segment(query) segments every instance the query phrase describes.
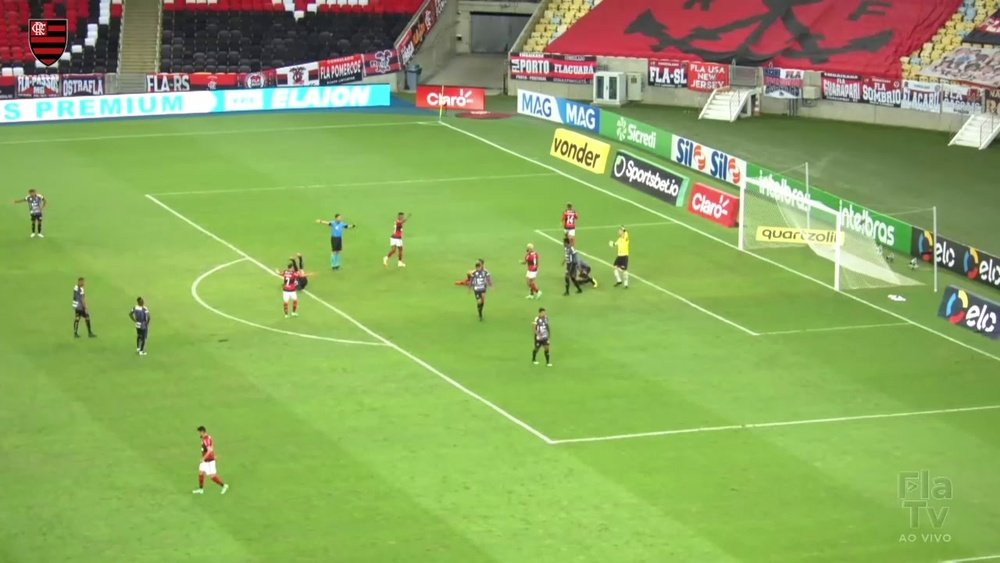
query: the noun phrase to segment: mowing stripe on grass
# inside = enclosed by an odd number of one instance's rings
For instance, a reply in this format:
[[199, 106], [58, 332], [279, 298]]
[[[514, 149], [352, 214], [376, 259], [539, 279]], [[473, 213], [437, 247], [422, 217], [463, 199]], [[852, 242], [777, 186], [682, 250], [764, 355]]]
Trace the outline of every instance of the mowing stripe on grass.
[[[697, 304], [682, 296], [664, 288], [637, 275], [630, 273], [630, 277], [685, 304], [742, 332], [751, 336], [759, 336], [759, 334], [735, 322], [709, 310]], [[578, 250], [578, 253], [608, 267], [614, 267], [611, 263]], [[562, 245], [562, 241], [537, 229], [536, 233], [557, 244]]]
[[810, 328], [790, 330], [772, 331], [759, 333], [758, 336], [790, 335], [799, 334], [856, 330], [891, 327], [912, 326], [910, 323], [900, 322], [898, 323], [889, 323], [877, 324], [859, 325], [841, 326], [817, 328]]
[[[485, 405], [506, 419], [548, 444], [553, 444], [553, 440], [533, 427], [508, 412], [494, 403], [471, 390], [434, 367], [371, 329], [354, 318], [316, 295], [308, 291], [303, 293], [385, 345], [399, 353], [460, 391], [469, 397]], [[211, 232], [150, 194], [144, 196], [160, 207], [205, 235], [226, 247], [249, 262], [254, 264], [272, 276], [278, 276], [273, 270], [232, 244]]]
[[165, 192], [150, 194], [157, 197], [168, 196], [206, 195], [236, 193], [261, 192], [331, 188], [368, 187], [390, 185], [426, 184], [441, 183], [464, 182], [516, 179], [557, 176], [552, 173], [533, 173], [527, 174], [500, 175], [442, 178], [424, 178], [382, 181], [353, 182], [336, 184], [320, 184], [289, 186], [281, 186], [250, 188], [242, 188], [226, 190], [214, 190]]
[[172, 132], [164, 133], [132, 134], [80, 137], [75, 137], [28, 139], [22, 139], [7, 141], [0, 141], [0, 145], [40, 144], [47, 143], [131, 139], [208, 136], [253, 133], [272, 133], [293, 132], [315, 130], [384, 127], [419, 125], [437, 123], [432, 121], [406, 121], [404, 122], [365, 123], [294, 127], [220, 130]]
[[[660, 217], [730, 248], [739, 251], [737, 246], [685, 222], [669, 216], [628, 198], [610, 191], [545, 163], [507, 148], [485, 138], [442, 121], [441, 125], [461, 134], [477, 140], [508, 154], [539, 166], [587, 187]], [[837, 292], [848, 298], [872, 308], [985, 357], [1000, 362], [1000, 356], [988, 352], [975, 346], [963, 342], [902, 315], [846, 292]], [[836, 291], [833, 286], [823, 281], [788, 267], [756, 253], [745, 251], [748, 255], [827, 288]]]
[[197, 303], [208, 310], [222, 317], [245, 325], [264, 330], [281, 334], [309, 339], [326, 341], [341, 344], [377, 346], [385, 346], [384, 342], [364, 341], [327, 337], [296, 332], [271, 327], [246, 320], [226, 313], [210, 305], [202, 299], [198, 292], [198, 288], [203, 281], [212, 275], [228, 267], [247, 260], [247, 258], [239, 258], [239, 259], [217, 266], [201, 275], [191, 284], [191, 294]]
[[699, 433], [773, 428], [846, 422], [948, 414], [998, 410], [1000, 405], [988, 405], [982, 406], [966, 407], [903, 412], [811, 419], [758, 423], [737, 424], [689, 428], [626, 434], [553, 440], [553, 445], [576, 443], [600, 442]]

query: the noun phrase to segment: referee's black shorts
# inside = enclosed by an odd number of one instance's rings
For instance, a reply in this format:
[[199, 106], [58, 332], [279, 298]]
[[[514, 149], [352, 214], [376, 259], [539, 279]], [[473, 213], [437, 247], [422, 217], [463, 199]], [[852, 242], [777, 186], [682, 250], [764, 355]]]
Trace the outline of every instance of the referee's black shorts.
[[615, 260], [613, 265], [617, 268], [623, 270], [628, 270], [629, 256], [617, 256]]
[[343, 245], [343, 241], [342, 237], [331, 237], [331, 250], [334, 252], [338, 252], [342, 251]]

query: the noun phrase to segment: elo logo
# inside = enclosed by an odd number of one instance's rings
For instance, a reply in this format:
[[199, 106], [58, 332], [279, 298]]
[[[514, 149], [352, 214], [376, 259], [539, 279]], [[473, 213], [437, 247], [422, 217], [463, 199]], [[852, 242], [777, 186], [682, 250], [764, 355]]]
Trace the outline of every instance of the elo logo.
[[956, 260], [957, 256], [955, 248], [946, 240], [941, 240], [935, 244], [935, 259], [938, 264], [950, 269], [954, 268], [956, 264]]
[[979, 255], [976, 249], [969, 247], [966, 251], [963, 260], [963, 268], [966, 275], [969, 279], [974, 280], [978, 278], [980, 273], [979, 269], [980, 261]]
[[998, 304], [950, 285], [946, 290], [937, 314], [953, 324], [994, 339], [1000, 338], [1000, 304]]

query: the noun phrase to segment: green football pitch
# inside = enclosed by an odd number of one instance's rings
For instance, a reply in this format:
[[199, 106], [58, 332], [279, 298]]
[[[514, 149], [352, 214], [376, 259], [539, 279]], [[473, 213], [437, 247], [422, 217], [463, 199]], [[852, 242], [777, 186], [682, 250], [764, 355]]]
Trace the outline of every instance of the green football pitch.
[[[996, 469], [1000, 462], [1000, 354], [995, 343], [935, 318], [938, 297], [929, 286], [834, 293], [832, 263], [797, 251], [738, 252], [734, 233], [619, 184], [548, 157], [552, 125], [526, 119], [468, 120], [402, 110], [395, 113], [301, 113], [0, 128], [0, 156], [7, 202], [35, 186], [49, 199], [45, 239], [30, 239], [24, 206], [3, 207], [0, 231], [0, 372], [0, 561], [410, 562], [937, 561], [1000, 555], [1000, 497]], [[638, 109], [633, 113], [678, 133], [779, 168], [813, 160], [819, 186], [885, 210], [942, 205], [944, 233], [996, 252], [996, 193], [996, 152], [946, 150], [944, 135], [780, 119], [702, 126], [685, 111]], [[578, 246], [594, 267], [601, 287], [563, 297], [559, 214], [568, 200], [581, 212]], [[299, 251], [313, 276], [298, 318], [283, 318], [277, 269]], [[206, 496], [194, 496], [201, 424], [214, 435], [227, 496], [209, 482]], [[613, 288], [608, 244], [622, 223], [632, 230], [631, 288]], [[496, 281], [480, 323], [469, 290], [453, 285], [481, 257]], [[72, 339], [71, 287], [84, 275], [97, 339]], [[549, 309], [554, 367], [531, 365], [531, 322], [540, 305]], [[153, 314], [148, 357], [137, 357], [127, 311], [142, 294]], [[346, 234], [342, 269], [329, 270], [329, 229], [315, 223], [338, 213], [359, 226]], [[408, 211], [406, 268], [382, 265], [396, 211]], [[540, 250], [542, 299], [527, 300], [521, 256], [528, 242]]]

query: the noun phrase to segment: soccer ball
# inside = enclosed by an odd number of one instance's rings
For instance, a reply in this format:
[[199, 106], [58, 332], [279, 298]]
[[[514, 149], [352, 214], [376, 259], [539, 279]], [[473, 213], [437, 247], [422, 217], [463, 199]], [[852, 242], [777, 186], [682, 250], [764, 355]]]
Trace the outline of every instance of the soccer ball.
[[909, 264], [909, 268], [912, 270], [916, 270], [918, 267], [918, 263], [919, 265], [917, 258], [912, 258]]

